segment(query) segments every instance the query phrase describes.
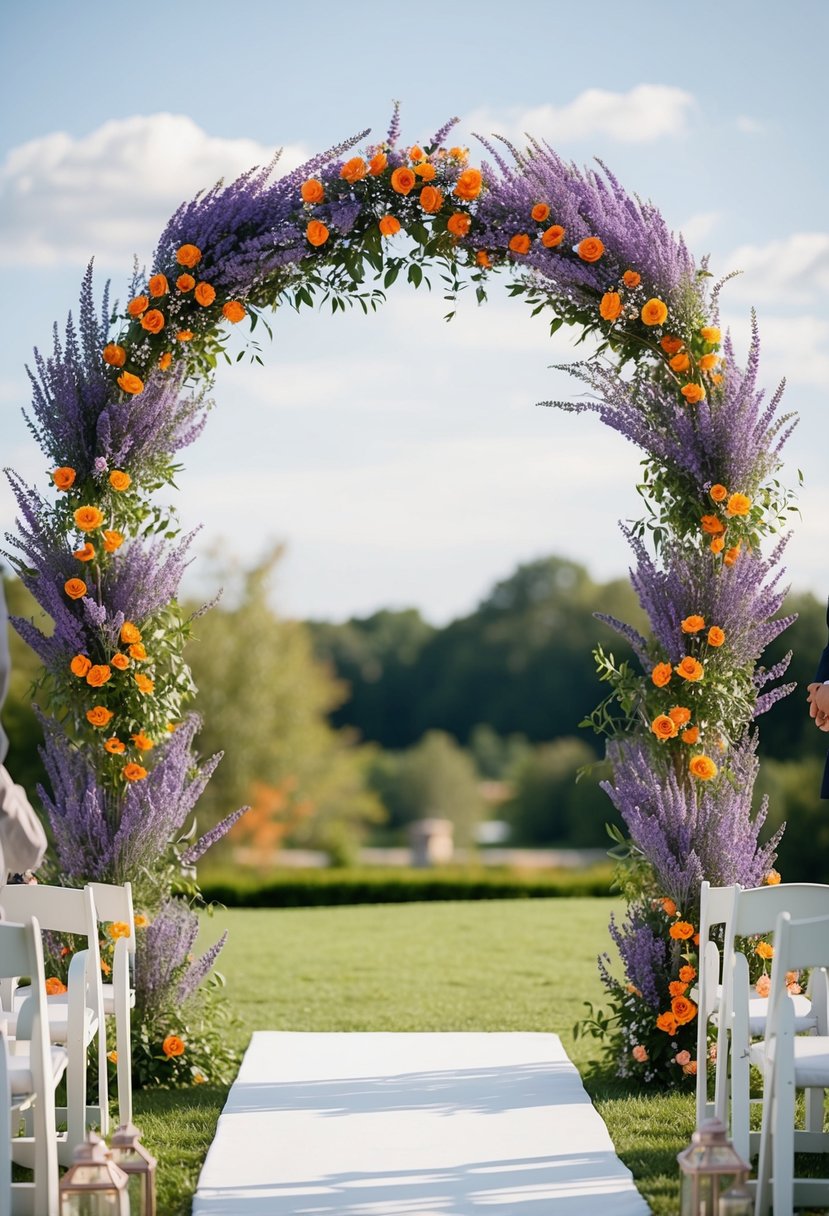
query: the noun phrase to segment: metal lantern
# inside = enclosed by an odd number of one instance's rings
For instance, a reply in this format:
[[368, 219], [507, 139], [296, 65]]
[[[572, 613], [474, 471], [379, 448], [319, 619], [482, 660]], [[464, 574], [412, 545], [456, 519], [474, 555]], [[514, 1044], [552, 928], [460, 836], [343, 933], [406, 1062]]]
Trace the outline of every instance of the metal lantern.
[[745, 1183], [731, 1188], [720, 1197], [720, 1216], [754, 1216], [755, 1204], [754, 1195]]
[[111, 1139], [111, 1158], [129, 1178], [128, 1190], [131, 1216], [156, 1216], [156, 1197], [155, 1178], [157, 1162], [140, 1142], [140, 1132], [131, 1122], [117, 1128]]
[[60, 1182], [60, 1216], [130, 1216], [130, 1207], [128, 1195], [128, 1176], [111, 1159], [105, 1144], [95, 1133], [90, 1133], [85, 1141], [76, 1148], [73, 1157], [73, 1164], [66, 1172]]
[[691, 1145], [680, 1153], [677, 1158], [682, 1174], [681, 1216], [724, 1216], [735, 1213], [733, 1207], [721, 1204], [729, 1188], [735, 1188], [738, 1196], [749, 1175], [749, 1167], [737, 1154], [727, 1137], [725, 1125], [719, 1119], [710, 1119], [702, 1123], [693, 1134]]

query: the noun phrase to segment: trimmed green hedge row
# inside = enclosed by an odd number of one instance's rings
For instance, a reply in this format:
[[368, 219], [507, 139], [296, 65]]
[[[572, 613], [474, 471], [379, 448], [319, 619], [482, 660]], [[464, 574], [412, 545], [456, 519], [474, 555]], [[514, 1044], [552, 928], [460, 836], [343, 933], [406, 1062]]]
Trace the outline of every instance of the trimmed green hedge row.
[[231, 907], [292, 907], [444, 900], [464, 900], [606, 896], [611, 894], [612, 866], [605, 865], [585, 870], [562, 870], [537, 872], [479, 869], [419, 869], [399, 868], [309, 869], [276, 871], [267, 877], [236, 871], [207, 871], [199, 878], [205, 900]]

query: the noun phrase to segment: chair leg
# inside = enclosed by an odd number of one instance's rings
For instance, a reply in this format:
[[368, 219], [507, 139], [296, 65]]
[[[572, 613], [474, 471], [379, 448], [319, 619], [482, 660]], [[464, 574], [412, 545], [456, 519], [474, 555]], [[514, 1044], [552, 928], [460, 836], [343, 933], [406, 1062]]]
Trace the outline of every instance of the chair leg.
[[805, 1092], [805, 1127], [807, 1131], [821, 1133], [823, 1132], [825, 1090], [809, 1088]]
[[119, 1124], [123, 1125], [132, 1121], [132, 1074], [131, 1053], [130, 1010], [127, 998], [120, 1002], [116, 996], [116, 1033], [117, 1067], [118, 1114]]
[[98, 1094], [100, 1133], [103, 1138], [109, 1134], [109, 1101], [106, 1036], [105, 1018], [102, 1014], [97, 1038], [98, 1054]]
[[771, 1152], [772, 1114], [774, 1103], [774, 1078], [767, 1069], [764, 1087], [764, 1100], [762, 1114], [762, 1124], [757, 1172], [755, 1207], [755, 1216], [768, 1216], [771, 1200]]
[[779, 1214], [793, 1212], [793, 1198], [795, 1091], [793, 1079], [789, 1078], [779, 1078], [775, 1094], [775, 1109], [773, 1113], [773, 1130], [771, 1150], [772, 1176], [772, 1199], [774, 1212]]

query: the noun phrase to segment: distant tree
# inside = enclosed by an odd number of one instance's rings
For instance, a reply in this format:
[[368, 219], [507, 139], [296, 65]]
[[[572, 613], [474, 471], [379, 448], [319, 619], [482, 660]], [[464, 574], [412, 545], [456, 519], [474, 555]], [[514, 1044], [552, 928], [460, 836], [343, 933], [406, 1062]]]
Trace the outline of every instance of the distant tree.
[[612, 805], [598, 785], [598, 774], [587, 775], [577, 785], [576, 778], [580, 769], [595, 762], [595, 753], [582, 738], [564, 737], [532, 749], [514, 773], [514, 795], [504, 808], [504, 814], [513, 827], [513, 838], [516, 843], [541, 845], [558, 844], [573, 847], [599, 847], [608, 842], [604, 824], [616, 818]]
[[782, 760], [808, 755], [816, 756], [826, 753], [827, 735], [815, 729], [806, 705], [806, 685], [813, 680], [819, 657], [827, 640], [826, 605], [810, 593], [796, 593], [788, 596], [781, 612], [785, 614], [798, 613], [798, 620], [768, 647], [762, 661], [770, 668], [790, 650], [794, 653], [785, 679], [797, 681], [798, 687], [794, 693], [776, 704], [769, 713], [759, 719], [759, 745], [762, 754]]
[[487, 780], [508, 780], [517, 766], [525, 757], [530, 747], [523, 735], [513, 734], [505, 738], [499, 735], [486, 723], [480, 723], [472, 729], [469, 741], [469, 749], [480, 776]]
[[[38, 752], [42, 739], [42, 732], [32, 707], [34, 698], [33, 691], [43, 669], [40, 660], [10, 626], [8, 639], [11, 663], [11, 673], [7, 698], [2, 710], [2, 722], [9, 739], [9, 751], [6, 764], [15, 781], [24, 786], [32, 801], [36, 803], [35, 793], [37, 785], [46, 781], [46, 776]], [[49, 619], [17, 578], [3, 578], [4, 588], [9, 615], [33, 620], [39, 628], [48, 632]]]

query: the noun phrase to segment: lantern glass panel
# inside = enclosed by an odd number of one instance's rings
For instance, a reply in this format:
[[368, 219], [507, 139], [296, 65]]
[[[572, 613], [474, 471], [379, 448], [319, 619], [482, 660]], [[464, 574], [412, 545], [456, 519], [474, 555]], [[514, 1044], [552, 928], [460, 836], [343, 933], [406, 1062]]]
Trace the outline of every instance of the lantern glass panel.
[[123, 1201], [121, 1195], [115, 1191], [105, 1193], [99, 1192], [64, 1194], [61, 1198], [61, 1216], [121, 1216], [125, 1209], [122, 1205]]

